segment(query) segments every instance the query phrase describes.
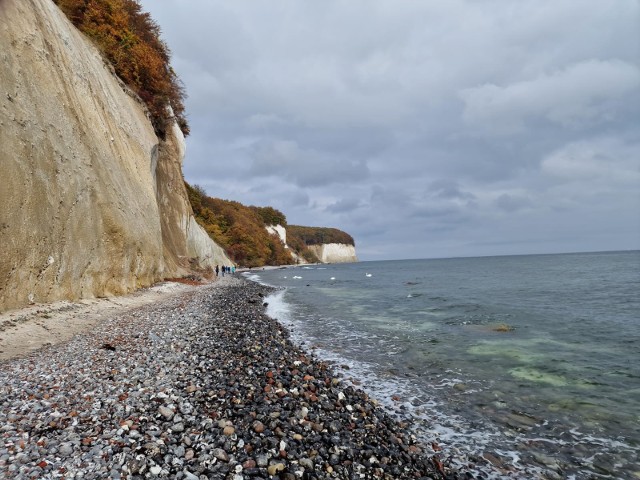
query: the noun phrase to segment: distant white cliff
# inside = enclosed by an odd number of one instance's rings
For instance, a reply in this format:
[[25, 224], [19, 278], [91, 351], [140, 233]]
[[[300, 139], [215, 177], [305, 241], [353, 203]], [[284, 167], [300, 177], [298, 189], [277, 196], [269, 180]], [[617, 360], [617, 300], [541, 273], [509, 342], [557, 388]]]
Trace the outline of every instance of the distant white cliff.
[[[326, 243], [328, 244], [311, 245], [307, 246], [315, 255], [321, 263], [349, 263], [358, 261], [354, 245], [341, 244], [335, 243]], [[270, 225], [266, 227], [267, 231], [278, 236], [291, 255], [295, 262], [301, 264], [308, 263], [304, 258], [300, 256], [287, 245], [286, 241], [287, 237], [286, 228], [279, 224], [277, 225]]]
[[314, 253], [322, 263], [349, 263], [358, 261], [354, 245], [332, 243], [327, 244], [311, 245], [308, 248], [314, 252]]

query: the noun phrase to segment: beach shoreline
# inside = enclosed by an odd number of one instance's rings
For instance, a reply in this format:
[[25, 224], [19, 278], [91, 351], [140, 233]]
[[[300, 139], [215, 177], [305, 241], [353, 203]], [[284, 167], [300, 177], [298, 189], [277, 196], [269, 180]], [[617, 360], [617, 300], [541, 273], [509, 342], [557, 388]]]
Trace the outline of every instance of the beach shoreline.
[[213, 284], [192, 289], [140, 307], [120, 311], [73, 338], [0, 363], [0, 420], [5, 447], [0, 446], [0, 478], [79, 478], [227, 478], [235, 480], [257, 478], [386, 478], [465, 478], [450, 470], [441, 458], [416, 440], [408, 425], [395, 420], [364, 393], [344, 383], [328, 364], [293, 345], [286, 328], [265, 314], [264, 297], [274, 289], [230, 275]]

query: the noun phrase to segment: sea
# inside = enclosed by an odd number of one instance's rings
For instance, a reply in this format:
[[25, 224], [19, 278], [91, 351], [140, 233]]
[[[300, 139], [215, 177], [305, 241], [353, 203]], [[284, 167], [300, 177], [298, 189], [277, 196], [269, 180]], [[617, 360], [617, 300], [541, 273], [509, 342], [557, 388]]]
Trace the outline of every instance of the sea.
[[485, 479], [640, 479], [640, 251], [611, 252], [363, 262], [348, 264], [313, 265], [245, 272], [249, 279], [280, 288], [267, 299], [267, 313], [289, 328], [293, 341], [321, 359], [330, 362], [342, 377], [368, 393], [395, 416], [410, 423], [419, 438], [451, 466]]

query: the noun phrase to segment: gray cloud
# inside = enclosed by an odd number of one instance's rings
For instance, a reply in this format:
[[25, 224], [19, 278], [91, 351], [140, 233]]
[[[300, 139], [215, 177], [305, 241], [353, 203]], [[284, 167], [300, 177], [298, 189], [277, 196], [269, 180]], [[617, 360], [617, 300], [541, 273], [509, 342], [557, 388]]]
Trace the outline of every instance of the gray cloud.
[[341, 199], [329, 205], [325, 209], [326, 211], [332, 213], [340, 213], [351, 212], [356, 209], [362, 206], [362, 202], [358, 199], [349, 198], [347, 199]]
[[468, 201], [472, 201], [477, 198], [471, 193], [462, 191], [457, 181], [450, 179], [440, 179], [442, 180], [437, 180], [431, 183], [429, 187], [429, 194], [436, 198], [461, 200]]
[[532, 206], [531, 200], [526, 196], [521, 196], [504, 193], [497, 198], [495, 202], [498, 207], [503, 210], [507, 212], [514, 212], [522, 209], [528, 207]]
[[354, 160], [340, 156], [327, 156], [318, 151], [301, 149], [295, 141], [274, 140], [257, 142], [253, 147], [252, 160], [248, 175], [255, 177], [274, 176], [290, 181], [301, 187], [316, 187], [337, 184], [354, 183], [369, 177], [369, 171], [365, 161], [361, 160]]
[[431, 2], [376, 0], [330, 1], [319, 3], [280, 0], [266, 4], [245, 0], [226, 2], [219, 0], [142, 0], [143, 5], [157, 19], [174, 54], [174, 64], [190, 95], [187, 104], [192, 130], [185, 163], [186, 180], [203, 185], [211, 195], [257, 205], [272, 205], [286, 213], [291, 223], [340, 227], [355, 236], [362, 259], [501, 254], [640, 248], [639, 223], [640, 135], [636, 116], [640, 106], [640, 49], [639, 4], [633, 0], [608, 1], [578, 0], [503, 2], [499, 0]]
[[604, 122], [613, 122], [624, 111], [630, 96], [637, 92], [640, 87], [640, 67], [617, 60], [604, 61], [596, 60], [589, 60], [567, 66], [561, 70], [502, 87], [490, 84], [463, 90], [461, 96], [466, 105], [463, 117], [465, 121], [491, 133], [511, 134], [527, 130], [527, 119], [542, 118], [559, 126], [577, 129]]

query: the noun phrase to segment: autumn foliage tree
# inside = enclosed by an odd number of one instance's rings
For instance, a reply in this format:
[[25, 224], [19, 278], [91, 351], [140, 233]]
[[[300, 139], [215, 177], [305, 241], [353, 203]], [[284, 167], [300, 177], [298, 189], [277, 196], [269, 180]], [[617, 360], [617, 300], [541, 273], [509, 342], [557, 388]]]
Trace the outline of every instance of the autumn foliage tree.
[[234, 201], [208, 197], [202, 188], [196, 185], [192, 186], [185, 182], [195, 217], [198, 222], [215, 242], [222, 246], [233, 261], [242, 266], [253, 267], [268, 265], [283, 265], [295, 263], [291, 255], [277, 235], [269, 233], [265, 227], [274, 223], [270, 222], [277, 219], [279, 224], [286, 224], [286, 216], [272, 207], [248, 207]]
[[270, 206], [264, 207], [250, 206], [249, 208], [253, 210], [263, 221], [265, 225], [277, 225], [286, 226], [286, 217], [283, 213], [276, 209]]
[[186, 95], [183, 85], [170, 64], [170, 50], [160, 36], [160, 26], [142, 8], [137, 0], [53, 0], [76, 27], [94, 41], [114, 68], [116, 73], [145, 103], [149, 110], [154, 128], [159, 136], [164, 137], [168, 123], [173, 115], [184, 134], [188, 135], [189, 129], [185, 114], [184, 102]]
[[[296, 263], [290, 252], [294, 252], [309, 263], [318, 263], [318, 258], [308, 246], [325, 243], [337, 243], [355, 245], [354, 239], [347, 233], [336, 228], [292, 226], [288, 225], [284, 214], [273, 207], [244, 206], [238, 202], [208, 197], [203, 189], [196, 185], [192, 186], [185, 182], [190, 202], [196, 219], [214, 241], [224, 248], [228, 255], [237, 263], [243, 266], [252, 267], [268, 265], [283, 265]], [[288, 250], [277, 235], [268, 233], [265, 226], [278, 225], [286, 226]]]
[[301, 257], [309, 263], [319, 263], [319, 259], [313, 251], [308, 248], [303, 239], [295, 234], [291, 234], [287, 227], [287, 243], [291, 250], [293, 250], [297, 255]]

